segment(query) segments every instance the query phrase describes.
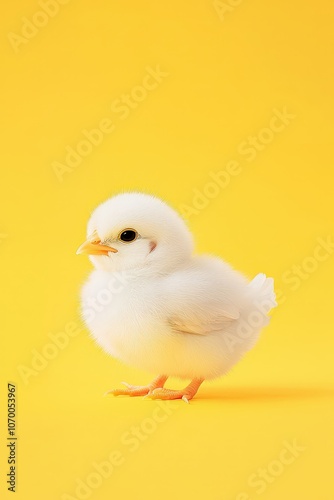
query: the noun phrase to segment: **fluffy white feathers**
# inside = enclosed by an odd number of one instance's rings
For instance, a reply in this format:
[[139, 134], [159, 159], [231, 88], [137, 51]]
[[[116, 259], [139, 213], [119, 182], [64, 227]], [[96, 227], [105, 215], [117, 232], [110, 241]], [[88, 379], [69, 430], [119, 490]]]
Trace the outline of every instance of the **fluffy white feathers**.
[[[211, 379], [226, 373], [257, 340], [261, 329], [268, 323], [267, 313], [276, 305], [272, 279], [260, 274], [249, 283], [246, 278], [218, 258], [192, 256], [193, 244], [191, 235], [184, 222], [173, 209], [157, 198], [140, 193], [129, 193], [116, 196], [97, 207], [88, 224], [88, 235], [98, 234], [97, 242], [111, 247], [116, 251], [107, 255], [90, 255], [95, 268], [82, 290], [82, 302], [83, 316], [96, 342], [110, 354], [131, 365], [154, 373], [185, 378]], [[120, 236], [125, 229], [135, 231], [138, 237], [130, 242], [123, 242]], [[95, 299], [95, 311], [91, 306]]]

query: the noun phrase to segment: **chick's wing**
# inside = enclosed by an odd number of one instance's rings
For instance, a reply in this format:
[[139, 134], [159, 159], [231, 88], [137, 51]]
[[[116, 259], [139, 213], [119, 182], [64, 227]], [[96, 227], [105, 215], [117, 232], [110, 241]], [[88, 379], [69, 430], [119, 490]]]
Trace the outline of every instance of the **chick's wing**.
[[204, 272], [200, 270], [191, 270], [179, 273], [169, 278], [167, 283], [168, 291], [164, 306], [167, 310], [168, 321], [173, 330], [180, 333], [184, 333], [202, 335], [207, 335], [211, 333], [221, 331], [227, 323], [237, 320], [240, 315], [237, 301], [233, 299], [233, 294], [230, 293], [230, 288], [219, 275], [214, 276], [210, 273]]

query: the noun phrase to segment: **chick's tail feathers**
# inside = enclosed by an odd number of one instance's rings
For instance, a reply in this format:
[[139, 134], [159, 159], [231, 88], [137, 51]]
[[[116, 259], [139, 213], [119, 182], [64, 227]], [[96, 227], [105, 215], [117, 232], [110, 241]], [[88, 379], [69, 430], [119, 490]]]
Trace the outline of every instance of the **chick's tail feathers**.
[[270, 277], [267, 277], [264, 273], [260, 273], [249, 283], [248, 287], [251, 294], [253, 298], [254, 303], [263, 313], [268, 314], [272, 308], [277, 307], [276, 297], [274, 289], [274, 279]]

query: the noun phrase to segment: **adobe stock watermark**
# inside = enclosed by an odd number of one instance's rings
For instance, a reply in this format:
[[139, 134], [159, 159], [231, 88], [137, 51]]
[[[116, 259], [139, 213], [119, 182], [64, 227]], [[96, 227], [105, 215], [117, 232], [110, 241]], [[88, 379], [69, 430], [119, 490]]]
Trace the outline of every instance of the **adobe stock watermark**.
[[160, 427], [180, 406], [173, 401], [155, 401], [154, 409], [149, 416], [145, 418], [137, 425], [133, 425], [120, 436], [119, 444], [118, 448], [110, 452], [104, 457], [102, 461], [96, 461], [92, 462], [90, 472], [83, 477], [76, 478], [72, 494], [67, 493], [61, 494], [61, 500], [84, 500], [89, 499], [96, 490], [107, 480], [126, 462], [128, 456], [137, 451], [143, 443], [149, 439]]
[[21, 17], [22, 23], [19, 34], [14, 32], [9, 32], [7, 36], [11, 46], [16, 54], [19, 52], [21, 47], [26, 45], [39, 34], [41, 30], [47, 26], [50, 20], [56, 17], [61, 10], [61, 6], [68, 4], [70, 0], [40, 0], [38, 3], [40, 9], [35, 12], [30, 19], [26, 17]]
[[43, 347], [38, 350], [36, 348], [32, 349], [30, 353], [31, 357], [28, 365], [22, 364], [18, 365], [17, 368], [18, 373], [24, 385], [28, 385], [30, 381], [31, 377], [35, 378], [48, 367], [53, 360], [58, 357], [59, 353], [65, 349], [69, 344], [71, 339], [79, 335], [79, 334], [83, 329], [76, 321], [69, 321], [64, 327], [62, 331], [54, 333], [48, 333], [49, 342], [44, 345]]
[[246, 318], [239, 318], [235, 331], [226, 331], [223, 336], [223, 339], [228, 353], [232, 354], [238, 346], [243, 351], [249, 350], [256, 341], [261, 330], [264, 327], [269, 323], [270, 319], [268, 315], [271, 309], [277, 306], [274, 292], [271, 297], [259, 297], [259, 299], [254, 302], [254, 309], [248, 314]]
[[242, 162], [252, 163], [270, 144], [274, 142], [275, 138], [285, 130], [297, 116], [288, 111], [286, 105], [281, 110], [274, 108], [271, 116], [268, 122], [268, 125], [262, 128], [254, 135], [250, 135], [239, 143], [237, 147], [238, 158], [229, 160], [221, 170], [209, 172], [209, 179], [202, 189], [193, 188], [192, 193], [192, 198], [190, 204], [183, 204], [178, 208], [183, 217], [188, 221], [193, 215], [197, 215], [203, 210], [208, 207], [211, 201], [217, 198], [221, 193], [229, 185], [233, 178], [238, 177], [244, 170], [245, 166]]
[[[24, 385], [28, 385], [31, 378], [35, 378], [48, 367], [51, 362], [68, 346], [72, 338], [76, 337], [85, 329], [77, 321], [69, 321], [60, 332], [52, 333], [48, 333], [49, 342], [39, 349], [35, 348], [31, 350], [31, 357], [28, 365], [23, 364], [17, 365], [17, 370]], [[95, 297], [91, 297], [87, 298], [83, 305], [82, 314], [84, 321], [88, 324], [95, 319], [97, 314], [99, 313], [112, 302], [113, 298], [124, 290], [128, 283], [132, 273], [128, 272], [119, 272], [113, 273], [105, 287], [100, 289]]]
[[114, 297], [124, 291], [131, 279], [131, 271], [124, 271], [120, 272], [113, 272], [106, 286], [100, 289], [95, 296], [88, 297], [83, 301], [82, 314], [84, 321], [88, 324], [94, 321], [97, 315], [103, 311], [113, 301]]
[[[270, 310], [278, 305], [282, 305], [287, 299], [287, 294], [280, 289], [276, 289], [276, 293], [271, 297], [263, 297], [254, 302], [254, 308], [246, 318], [239, 319], [236, 330], [232, 332], [227, 331], [224, 335], [224, 340], [228, 353], [232, 354], [237, 347], [242, 349], [243, 345], [248, 351], [250, 341], [251, 343], [255, 334], [255, 341], [257, 338], [256, 333], [269, 323], [268, 314]], [[298, 264], [294, 264], [287, 270], [282, 273], [281, 278], [283, 283], [289, 286], [289, 290], [293, 292], [297, 291], [302, 285], [306, 281], [318, 270], [320, 266], [330, 258], [334, 252], [334, 241], [331, 235], [324, 237], [318, 237], [315, 245], [311, 254], [307, 256]]]
[[140, 84], [132, 87], [130, 91], [113, 100], [111, 104], [110, 109], [113, 114], [112, 117], [103, 117], [94, 128], [86, 129], [81, 130], [81, 138], [75, 145], [66, 145], [65, 150], [64, 161], [53, 161], [51, 165], [54, 172], [59, 182], [63, 182], [64, 176], [73, 172], [83, 161], [88, 156], [98, 147], [101, 145], [105, 138], [115, 131], [117, 126], [115, 122], [117, 120], [121, 122], [127, 119], [153, 91], [157, 89], [161, 84], [169, 75], [169, 73], [161, 70], [160, 65], [156, 65], [155, 68], [148, 66]]
[[[282, 273], [281, 278], [282, 282], [287, 285], [290, 291], [294, 292], [298, 290], [302, 285], [306, 281], [315, 273], [316, 273], [320, 266], [328, 260], [334, 254], [334, 241], [332, 235], [329, 235], [325, 237], [319, 237], [316, 239], [316, 243], [311, 253], [305, 257], [303, 259], [300, 263], [292, 265], [290, 268]], [[286, 294], [282, 290], [278, 289], [277, 292], [277, 300], [279, 304], [284, 303], [287, 298]]]
[[232, 13], [236, 8], [242, 4], [244, 0], [228, 0], [224, 1], [218, 0], [214, 0], [213, 2], [213, 6], [220, 20], [223, 21], [226, 19], [226, 15]]
[[248, 489], [245, 491], [239, 493], [235, 496], [235, 500], [249, 500], [254, 497], [254, 494], [261, 495], [266, 491], [268, 487], [276, 481], [279, 477], [283, 475], [287, 468], [291, 466], [305, 451], [306, 447], [298, 443], [296, 437], [292, 440], [285, 440], [281, 449], [275, 458], [263, 466], [258, 468], [255, 472], [249, 475], [246, 481]]

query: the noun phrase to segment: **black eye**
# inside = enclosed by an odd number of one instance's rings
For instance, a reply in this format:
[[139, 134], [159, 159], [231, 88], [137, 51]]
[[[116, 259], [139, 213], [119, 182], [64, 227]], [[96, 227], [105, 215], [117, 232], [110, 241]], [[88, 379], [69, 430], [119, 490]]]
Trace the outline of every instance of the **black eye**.
[[125, 242], [130, 242], [136, 239], [138, 234], [137, 233], [137, 232], [131, 229], [126, 229], [128, 230], [125, 230], [121, 233], [119, 239]]

